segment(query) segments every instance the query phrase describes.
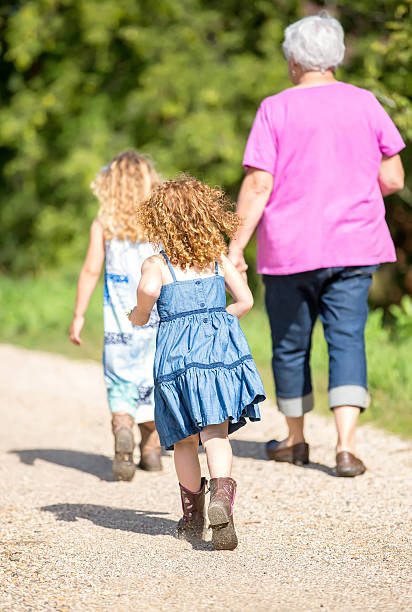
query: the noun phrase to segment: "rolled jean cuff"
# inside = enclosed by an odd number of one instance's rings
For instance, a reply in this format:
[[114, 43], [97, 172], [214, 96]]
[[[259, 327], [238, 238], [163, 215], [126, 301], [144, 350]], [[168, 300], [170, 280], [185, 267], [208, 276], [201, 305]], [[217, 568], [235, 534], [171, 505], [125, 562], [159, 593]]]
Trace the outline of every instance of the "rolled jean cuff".
[[341, 406], [352, 406], [359, 407], [362, 413], [369, 405], [370, 401], [369, 393], [367, 389], [359, 385], [343, 385], [334, 387], [329, 390], [329, 405], [330, 409]]
[[303, 416], [306, 413], [312, 410], [314, 405], [313, 396], [314, 394], [310, 393], [306, 395], [298, 397], [290, 398], [286, 398], [277, 396], [277, 404], [280, 411], [285, 416], [294, 418]]

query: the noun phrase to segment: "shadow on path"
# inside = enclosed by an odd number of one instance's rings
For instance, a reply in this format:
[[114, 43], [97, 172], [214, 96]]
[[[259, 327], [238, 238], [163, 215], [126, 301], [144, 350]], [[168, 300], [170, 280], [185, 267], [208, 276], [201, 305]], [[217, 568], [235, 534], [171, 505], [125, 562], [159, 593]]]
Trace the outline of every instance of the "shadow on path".
[[112, 459], [106, 456], [98, 454], [79, 451], [60, 449], [28, 449], [26, 450], [12, 450], [8, 453], [18, 455], [21, 462], [27, 465], [33, 465], [36, 460], [39, 459], [65, 467], [72, 468], [95, 476], [101, 480], [106, 481], [114, 481], [112, 473]]
[[[251, 458], [258, 460], [270, 461], [267, 457], [265, 451], [265, 443], [261, 442], [244, 440], [231, 439], [230, 441], [234, 455], [241, 458]], [[310, 462], [309, 464], [302, 466], [296, 466], [297, 468], [306, 469], [310, 469], [320, 471], [330, 476], [336, 477], [334, 469], [326, 465], [315, 462]]]
[[[92, 475], [103, 481], [114, 482], [112, 471], [112, 459], [106, 456], [98, 454], [72, 450], [58, 449], [28, 449], [24, 450], [11, 450], [9, 453], [18, 455], [21, 462], [27, 465], [33, 465], [36, 460], [39, 459], [62, 466], [78, 470]], [[268, 461], [265, 452], [265, 443], [253, 441], [231, 439], [231, 444], [234, 455], [241, 458], [251, 458], [257, 460]], [[302, 469], [311, 469], [320, 471], [330, 476], [335, 476], [334, 469], [326, 465], [314, 462], [310, 462], [308, 465], [302, 466]]]
[[265, 443], [254, 441], [245, 440], [241, 440], [230, 438], [231, 447], [234, 455], [241, 458], [251, 458], [259, 460], [267, 460], [265, 452]]
[[307, 465], [299, 466], [295, 466], [304, 469], [310, 469], [319, 471], [333, 477], [336, 477], [335, 469], [331, 467], [324, 464], [319, 463], [310, 461]]
[[[116, 508], [106, 506], [91, 504], [78, 504], [65, 503], [40, 507], [40, 511], [49, 512], [55, 515], [56, 519], [60, 521], [73, 522], [80, 518], [89, 520], [98, 526], [110, 529], [115, 529], [129, 532], [155, 536], [160, 535], [169, 535], [176, 538], [176, 521], [163, 517], [169, 513], [162, 512]], [[193, 548], [199, 550], [212, 551], [213, 548], [210, 542], [190, 542]]]

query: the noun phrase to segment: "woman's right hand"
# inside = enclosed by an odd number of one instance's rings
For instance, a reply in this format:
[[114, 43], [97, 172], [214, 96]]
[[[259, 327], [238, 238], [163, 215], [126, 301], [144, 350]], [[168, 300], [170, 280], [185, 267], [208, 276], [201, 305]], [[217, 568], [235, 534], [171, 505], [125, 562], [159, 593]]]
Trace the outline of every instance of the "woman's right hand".
[[71, 342], [76, 345], [81, 345], [82, 341], [80, 337], [81, 332], [85, 321], [84, 316], [74, 316], [73, 320], [71, 324], [69, 334]]

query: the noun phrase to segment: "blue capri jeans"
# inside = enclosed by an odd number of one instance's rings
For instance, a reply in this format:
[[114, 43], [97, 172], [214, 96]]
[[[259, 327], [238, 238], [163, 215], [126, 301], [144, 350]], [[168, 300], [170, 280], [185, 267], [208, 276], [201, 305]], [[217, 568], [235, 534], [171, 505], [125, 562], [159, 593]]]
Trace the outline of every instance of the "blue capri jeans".
[[329, 353], [329, 405], [331, 409], [344, 405], [357, 406], [363, 411], [368, 405], [367, 376], [364, 333], [368, 312], [367, 298], [373, 274], [379, 265], [356, 267], [335, 267], [282, 276], [267, 275], [263, 276], [265, 287], [265, 300], [271, 328], [273, 355], [272, 364], [275, 381], [278, 407], [286, 417], [300, 417], [313, 408], [313, 399], [310, 366], [311, 339], [314, 325], [318, 315], [322, 322]]

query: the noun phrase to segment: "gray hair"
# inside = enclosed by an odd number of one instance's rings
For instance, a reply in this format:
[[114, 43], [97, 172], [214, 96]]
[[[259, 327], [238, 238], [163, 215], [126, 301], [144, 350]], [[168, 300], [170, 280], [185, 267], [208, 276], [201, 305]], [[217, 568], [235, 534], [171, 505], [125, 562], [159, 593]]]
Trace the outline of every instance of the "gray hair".
[[286, 28], [284, 34], [285, 38], [282, 46], [285, 57], [288, 62], [292, 59], [306, 71], [314, 70], [324, 72], [328, 69], [334, 70], [343, 60], [345, 50], [343, 29], [339, 21], [333, 18], [325, 10], [317, 15], [306, 17], [292, 24]]

